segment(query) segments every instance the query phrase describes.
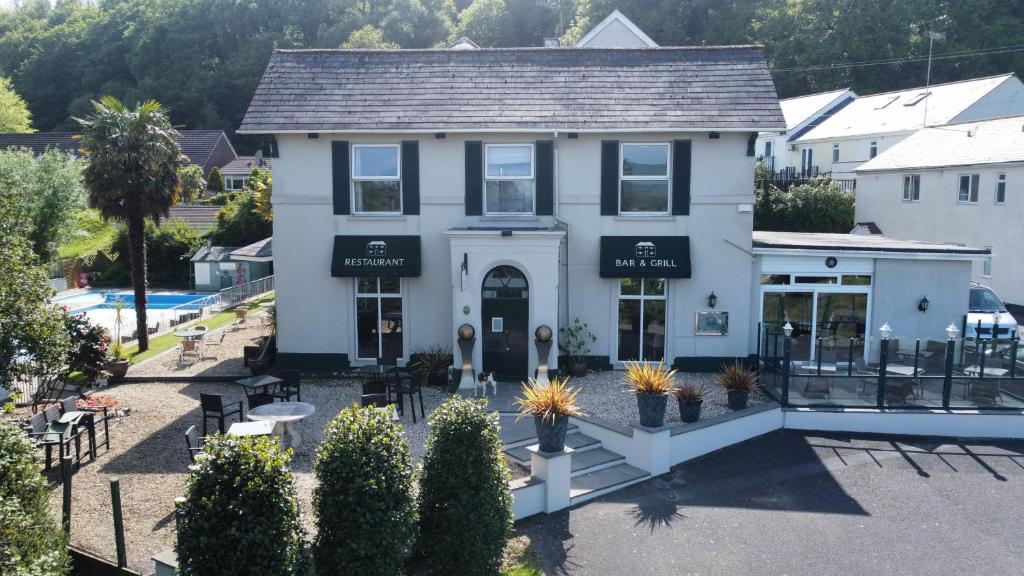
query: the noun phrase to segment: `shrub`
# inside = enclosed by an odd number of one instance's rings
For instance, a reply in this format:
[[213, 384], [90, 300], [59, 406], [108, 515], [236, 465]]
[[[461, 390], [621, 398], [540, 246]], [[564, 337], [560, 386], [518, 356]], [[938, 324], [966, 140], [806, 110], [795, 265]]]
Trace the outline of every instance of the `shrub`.
[[[191, 278], [191, 262], [185, 257], [190, 256], [203, 244], [202, 237], [183, 220], [168, 220], [159, 227], [147, 219], [145, 229], [145, 241], [149, 264], [147, 268], [148, 281], [155, 285], [188, 286]], [[131, 267], [129, 255], [127, 226], [123, 226], [118, 229], [110, 250], [118, 255], [106, 271], [93, 273], [94, 285], [131, 285], [130, 277]]]
[[675, 388], [675, 377], [676, 371], [665, 366], [663, 362], [655, 363], [645, 361], [641, 362], [627, 362], [625, 378], [627, 382], [637, 394], [663, 394], [672, 393]]
[[435, 344], [414, 350], [412, 355], [414, 359], [412, 363], [415, 369], [424, 376], [428, 385], [443, 385], [447, 380], [447, 370], [453, 363], [454, 359], [450, 348], [440, 344]]
[[47, 486], [37, 467], [33, 455], [33, 447], [25, 433], [12, 423], [0, 421], [0, 574], [36, 574], [55, 575], [66, 574], [69, 568], [66, 537], [49, 514]]
[[683, 404], [691, 405], [703, 402], [706, 397], [708, 392], [703, 385], [699, 386], [689, 383], [685, 383], [674, 391], [675, 398]]
[[753, 371], [748, 369], [738, 361], [731, 364], [723, 366], [716, 378], [717, 384], [730, 391], [751, 391], [757, 384], [757, 374]]
[[106, 362], [110, 338], [104, 328], [90, 323], [84, 314], [74, 315], [65, 312], [64, 323], [71, 342], [68, 355], [68, 370], [73, 373], [80, 372], [85, 376], [86, 383], [90, 385], [95, 382]]
[[497, 427], [497, 414], [486, 412], [486, 402], [469, 400], [454, 395], [436, 409], [429, 418], [430, 431], [419, 481], [419, 536], [414, 554], [414, 567], [426, 574], [439, 575], [474, 575], [496, 574], [500, 565], [504, 548], [512, 530], [511, 493], [509, 487], [510, 476], [503, 455]]
[[820, 178], [805, 184], [793, 186], [786, 190], [782, 190], [772, 185], [758, 187], [755, 196], [754, 230], [832, 233], [847, 233], [853, 228], [855, 211], [854, 206], [855, 192], [841, 190], [838, 184], [829, 178]]
[[177, 552], [181, 576], [212, 576], [240, 574], [265, 574], [284, 575], [301, 574], [303, 569], [301, 554], [302, 530], [299, 521], [299, 503], [289, 467], [290, 452], [282, 452], [276, 439], [267, 438], [213, 436], [203, 449], [207, 456], [199, 459], [186, 483], [184, 502], [179, 506], [177, 520]]
[[313, 496], [318, 529], [312, 552], [320, 576], [357, 574], [369, 576], [401, 574], [415, 538], [415, 503], [413, 497], [412, 468], [407, 444], [401, 435], [401, 425], [392, 421], [392, 411], [354, 406], [342, 410], [327, 428], [324, 441], [318, 450], [315, 468], [318, 484]]

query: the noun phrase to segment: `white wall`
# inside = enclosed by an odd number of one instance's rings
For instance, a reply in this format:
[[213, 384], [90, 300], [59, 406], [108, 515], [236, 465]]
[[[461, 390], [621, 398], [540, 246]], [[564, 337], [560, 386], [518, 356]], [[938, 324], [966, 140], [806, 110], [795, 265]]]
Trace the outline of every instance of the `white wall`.
[[[983, 262], [974, 262], [971, 274], [972, 279], [994, 288], [1006, 302], [1024, 304], [1024, 269], [1021, 258], [1021, 247], [1024, 243], [1024, 232], [1021, 227], [1024, 217], [1024, 165], [1013, 166], [973, 167], [878, 173], [865, 173], [858, 176], [856, 207], [856, 221], [875, 221], [885, 235], [894, 237], [937, 242], [958, 243], [974, 247], [992, 246], [992, 277], [983, 276]], [[959, 174], [976, 173], [980, 175], [978, 203], [973, 204], [958, 203]], [[916, 202], [903, 202], [903, 174], [919, 174], [921, 178], [920, 200]], [[1001, 205], [995, 204], [996, 181], [999, 173], [1007, 174], [1006, 203]]]
[[588, 39], [586, 43], [576, 46], [582, 48], [649, 48], [648, 44], [619, 20], [616, 19], [609, 22], [610, 23], [592, 37]]
[[[454, 342], [453, 319], [462, 314], [453, 302], [452, 250], [445, 231], [470, 226], [497, 227], [554, 227], [556, 217], [502, 218], [464, 216], [464, 141], [481, 140], [487, 143], [532, 142], [539, 139], [556, 140], [556, 215], [569, 227], [560, 270], [566, 281], [551, 279], [560, 293], [558, 317], [571, 319], [579, 315], [599, 337], [590, 354], [615, 357], [617, 280], [598, 277], [599, 239], [602, 235], [690, 235], [693, 278], [669, 280], [667, 360], [680, 356], [746, 356], [750, 329], [750, 279], [752, 212], [741, 212], [738, 207], [753, 205], [752, 179], [754, 158], [746, 156], [747, 134], [724, 133], [714, 141], [702, 132], [686, 134], [580, 134], [577, 140], [551, 134], [448, 134], [444, 140], [428, 135], [344, 135], [350, 143], [398, 142], [416, 138], [420, 144], [421, 216], [334, 216], [332, 212], [331, 136], [278, 135], [280, 157], [275, 160], [274, 220], [280, 352], [289, 353], [347, 354], [354, 361], [354, 280], [329, 276], [334, 234], [406, 234], [422, 236], [422, 277], [403, 279], [405, 355], [423, 345]], [[622, 141], [665, 142], [682, 138], [692, 138], [691, 216], [600, 217], [600, 140], [611, 138]], [[718, 297], [718, 309], [730, 312], [730, 334], [725, 337], [694, 337], [694, 311], [707, 308], [706, 299], [713, 290]]]
[[[789, 153], [789, 165], [800, 171], [802, 150], [810, 147], [813, 151], [812, 165], [817, 166], [822, 173], [831, 172], [834, 179], [854, 179], [856, 175], [853, 171], [862, 164], [870, 159], [870, 145], [872, 141], [877, 142], [877, 155], [882, 153], [911, 134], [910, 132], [877, 135], [860, 138], [832, 139], [816, 141], [796, 142], [796, 150]], [[839, 144], [839, 163], [832, 162], [834, 144]]]

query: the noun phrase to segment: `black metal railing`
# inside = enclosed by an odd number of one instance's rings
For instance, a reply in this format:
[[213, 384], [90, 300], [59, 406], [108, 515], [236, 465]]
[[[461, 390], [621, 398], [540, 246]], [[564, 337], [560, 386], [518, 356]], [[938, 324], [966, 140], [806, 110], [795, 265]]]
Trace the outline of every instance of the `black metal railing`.
[[[777, 328], [766, 329], [759, 323], [757, 352], [761, 384], [765, 391], [784, 406], [801, 407], [844, 408], [976, 410], [1024, 410], [1024, 350], [1016, 338], [947, 337], [935, 339], [877, 338], [851, 338], [840, 341], [835, 338], [820, 338], [814, 344], [814, 360], [793, 358], [793, 339]], [[868, 362], [869, 355], [878, 361]]]

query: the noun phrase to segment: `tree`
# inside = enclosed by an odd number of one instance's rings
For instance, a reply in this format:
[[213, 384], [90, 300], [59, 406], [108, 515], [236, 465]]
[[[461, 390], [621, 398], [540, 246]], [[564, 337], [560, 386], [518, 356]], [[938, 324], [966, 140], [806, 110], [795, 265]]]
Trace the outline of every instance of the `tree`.
[[189, 165], [179, 169], [179, 179], [181, 183], [181, 196], [180, 201], [184, 204], [192, 204], [196, 200], [202, 196], [206, 189], [207, 183], [203, 176], [203, 171], [201, 167], [193, 164]]
[[82, 144], [87, 156], [88, 163], [84, 171], [84, 179], [91, 207], [98, 209], [105, 218], [127, 223], [137, 326], [139, 352], [148, 350], [146, 312], [147, 268], [145, 242], [145, 219], [150, 218], [159, 223], [160, 218], [168, 215], [181, 190], [178, 171], [187, 161], [178, 144], [178, 133], [170, 124], [166, 110], [156, 101], [144, 101], [131, 110], [115, 97], [107, 96], [93, 103], [94, 111], [90, 117], [75, 120], [82, 126]]
[[216, 194], [224, 191], [225, 187], [224, 177], [218, 167], [215, 166], [211, 171], [208, 179], [206, 189], [212, 194]]
[[9, 79], [0, 75], [0, 133], [30, 133], [35, 131], [31, 124], [31, 114], [25, 101], [15, 92]]
[[47, 483], [39, 471], [35, 458], [35, 449], [26, 434], [14, 422], [0, 422], [0, 574], [24, 576], [34, 575], [57, 576], [67, 574], [69, 569], [69, 560], [67, 550], [67, 537], [57, 526], [48, 509], [48, 492]]
[[70, 155], [51, 149], [37, 158], [30, 150], [10, 150], [0, 150], [0, 197], [10, 198], [12, 212], [9, 216], [30, 242], [33, 250], [42, 261], [49, 261], [55, 256], [59, 244], [70, 239], [75, 228], [74, 223], [76, 212], [85, 206], [85, 197], [81, 177], [82, 163]]
[[[203, 238], [183, 220], [173, 219], [164, 223], [159, 228], [151, 221], [147, 220], [145, 226], [145, 246], [147, 257], [147, 282], [151, 284], [167, 287], [189, 287], [191, 276], [191, 263], [188, 259], [203, 243]], [[93, 283], [97, 285], [122, 286], [131, 281], [131, 265], [129, 256], [129, 236], [125, 228], [121, 227], [117, 231], [109, 251], [117, 255], [111, 266], [101, 273], [97, 272], [93, 273]]]
[[254, 194], [257, 213], [265, 220], [270, 223], [273, 219], [272, 200], [272, 177], [270, 169], [262, 169], [254, 167], [246, 184], [246, 188]]
[[756, 192], [756, 202], [754, 218], [754, 230], [831, 233], [848, 233], [854, 226], [854, 192], [841, 190], [836, 182], [828, 178], [823, 178], [808, 183], [790, 187], [784, 191], [771, 184], [759, 186]]
[[272, 235], [272, 223], [259, 210], [256, 197], [252, 192], [246, 191], [238, 193], [235, 199], [231, 201], [218, 212], [213, 230], [209, 234], [209, 240], [215, 245], [241, 247], [264, 239]]
[[375, 50], [398, 49], [399, 45], [394, 42], [387, 41], [380, 29], [376, 28], [372, 24], [368, 24], [353, 32], [340, 47], [344, 49], [360, 49]]
[[10, 198], [0, 197], [0, 297], [0, 386], [9, 388], [12, 381], [22, 376], [61, 372], [65, 364], [70, 341], [64, 325], [62, 312], [47, 301], [53, 293], [46, 274], [25, 238], [19, 234], [15, 223], [9, 216], [13, 211]]

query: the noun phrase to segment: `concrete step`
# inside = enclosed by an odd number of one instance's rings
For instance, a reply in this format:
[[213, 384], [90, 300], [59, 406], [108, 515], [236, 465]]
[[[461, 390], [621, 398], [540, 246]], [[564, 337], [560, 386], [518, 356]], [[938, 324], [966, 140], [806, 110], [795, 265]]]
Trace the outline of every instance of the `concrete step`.
[[625, 461], [625, 457], [602, 447], [598, 447], [580, 452], [576, 452], [571, 455], [571, 475], [574, 477], [593, 472], [606, 468], [609, 468]]
[[[516, 422], [514, 416], [501, 415], [499, 420], [500, 428], [500, 436], [503, 446], [507, 450], [511, 448], [528, 446], [537, 443], [535, 424], [532, 419], [523, 419]], [[567, 433], [571, 434], [579, 428], [573, 424], [569, 424], [567, 428]]]
[[643, 470], [624, 463], [620, 463], [613, 466], [580, 475], [571, 479], [570, 500], [571, 505], [578, 504], [625, 487], [643, 481], [651, 476]]
[[[566, 438], [565, 445], [579, 452], [583, 452], [595, 449], [600, 447], [600, 441], [579, 432], [568, 432]], [[505, 446], [505, 454], [512, 460], [518, 464], [529, 467], [531, 458], [527, 447], [537, 443], [537, 438], [533, 437], [526, 443], [519, 443], [512, 447]], [[575, 430], [576, 426], [570, 425], [569, 430]]]

